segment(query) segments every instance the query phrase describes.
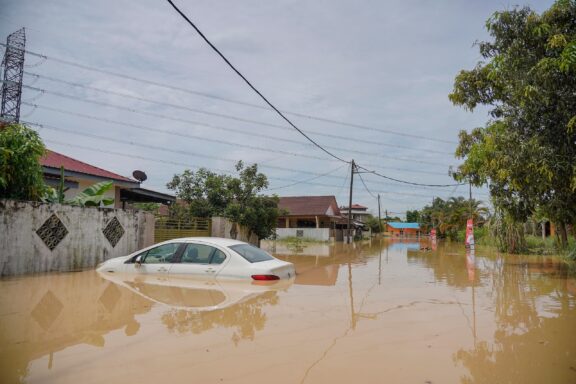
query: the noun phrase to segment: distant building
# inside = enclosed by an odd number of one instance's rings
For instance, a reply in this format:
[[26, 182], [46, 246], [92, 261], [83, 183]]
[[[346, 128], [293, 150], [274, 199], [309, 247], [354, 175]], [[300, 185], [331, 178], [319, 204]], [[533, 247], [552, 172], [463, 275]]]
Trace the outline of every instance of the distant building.
[[386, 223], [386, 230], [390, 235], [400, 237], [400, 236], [409, 237], [416, 237], [421, 235], [420, 223], [391, 222]]
[[56, 189], [60, 183], [61, 167], [64, 167], [64, 186], [69, 189], [65, 192], [66, 199], [70, 199], [86, 188], [96, 183], [104, 181], [113, 181], [113, 188], [106, 193], [107, 197], [114, 198], [114, 204], [113, 208], [124, 208], [126, 203], [131, 202], [155, 202], [169, 205], [175, 201], [175, 197], [170, 195], [146, 189], [140, 188], [140, 182], [83, 162], [53, 151], [48, 150], [46, 154], [41, 158], [40, 162], [43, 171], [45, 182]]
[[[364, 224], [371, 215], [368, 211], [367, 207], [357, 204], [353, 204], [351, 210], [352, 216], [352, 220]], [[340, 209], [341, 215], [346, 218], [348, 217], [350, 211], [347, 206], [341, 206]]]
[[337, 241], [342, 240], [342, 225], [345, 225], [345, 220], [341, 215], [335, 196], [297, 196], [295, 197], [280, 197], [278, 208], [285, 211], [285, 214], [279, 217], [276, 233], [278, 238], [293, 237], [301, 237], [324, 241], [335, 240]]

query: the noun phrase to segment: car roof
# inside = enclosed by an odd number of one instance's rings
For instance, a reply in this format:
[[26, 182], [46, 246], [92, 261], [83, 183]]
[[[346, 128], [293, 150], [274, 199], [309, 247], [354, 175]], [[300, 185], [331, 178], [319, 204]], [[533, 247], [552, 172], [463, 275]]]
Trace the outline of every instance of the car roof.
[[213, 237], [188, 237], [186, 238], [180, 238], [172, 239], [168, 242], [186, 242], [195, 241], [227, 247], [229, 246], [241, 244], [248, 244], [238, 240], [225, 238]]

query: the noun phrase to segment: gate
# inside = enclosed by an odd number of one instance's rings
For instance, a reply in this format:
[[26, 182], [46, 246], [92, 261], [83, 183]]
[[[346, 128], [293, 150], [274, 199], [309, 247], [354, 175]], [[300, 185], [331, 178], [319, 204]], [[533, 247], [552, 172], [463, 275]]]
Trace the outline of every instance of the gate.
[[188, 218], [184, 220], [174, 219], [163, 217], [156, 217], [154, 241], [157, 243], [176, 238], [187, 237], [196, 237], [200, 236], [207, 237], [211, 236], [211, 218]]

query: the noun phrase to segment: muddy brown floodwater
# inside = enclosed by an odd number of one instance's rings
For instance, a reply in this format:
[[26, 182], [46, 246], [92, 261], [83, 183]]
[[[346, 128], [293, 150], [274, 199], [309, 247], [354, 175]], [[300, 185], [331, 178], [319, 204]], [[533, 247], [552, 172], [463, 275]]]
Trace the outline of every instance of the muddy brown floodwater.
[[529, 257], [501, 255], [488, 248], [478, 248], [474, 255], [466, 255], [462, 245], [439, 244], [436, 250], [420, 250], [429, 243], [375, 240], [351, 245], [309, 245], [300, 249], [267, 242], [263, 247], [296, 265], [297, 275], [293, 281], [264, 285], [215, 281], [180, 280], [171, 278], [117, 276], [106, 280], [94, 271], [4, 279], [0, 280], [0, 383], [17, 383], [361, 383], [576, 383], [576, 281], [554, 257]]

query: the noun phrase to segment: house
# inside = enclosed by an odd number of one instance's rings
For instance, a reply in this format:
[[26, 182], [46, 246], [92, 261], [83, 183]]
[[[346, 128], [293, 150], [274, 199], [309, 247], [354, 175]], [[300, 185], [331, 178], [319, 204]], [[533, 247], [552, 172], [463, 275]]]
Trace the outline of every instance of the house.
[[66, 190], [65, 195], [66, 199], [71, 199], [78, 193], [88, 187], [96, 183], [104, 181], [113, 181], [113, 188], [106, 192], [106, 196], [114, 199], [114, 204], [113, 208], [125, 208], [127, 202], [155, 202], [169, 205], [175, 201], [175, 197], [170, 195], [146, 189], [140, 188], [140, 182], [138, 181], [86, 163], [72, 158], [54, 151], [48, 150], [46, 154], [40, 159], [45, 181], [50, 186], [57, 188], [60, 183], [61, 167], [64, 167], [64, 186]]
[[400, 237], [419, 237], [421, 233], [420, 224], [418, 223], [394, 222], [388, 222], [386, 225], [386, 230], [391, 236]]
[[342, 225], [346, 225], [346, 220], [341, 216], [335, 196], [297, 196], [295, 197], [280, 197], [278, 208], [286, 214], [279, 217], [276, 233], [278, 238], [295, 237], [300, 237], [323, 241], [338, 240], [342, 240]]
[[[357, 204], [353, 204], [351, 211], [352, 216], [352, 220], [356, 221], [356, 222], [365, 224], [367, 220], [371, 215], [368, 211], [367, 213], [368, 208], [364, 206]], [[343, 206], [339, 208], [343, 217], [348, 217], [350, 211], [348, 207]]]

